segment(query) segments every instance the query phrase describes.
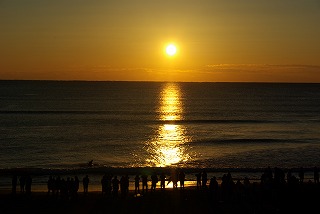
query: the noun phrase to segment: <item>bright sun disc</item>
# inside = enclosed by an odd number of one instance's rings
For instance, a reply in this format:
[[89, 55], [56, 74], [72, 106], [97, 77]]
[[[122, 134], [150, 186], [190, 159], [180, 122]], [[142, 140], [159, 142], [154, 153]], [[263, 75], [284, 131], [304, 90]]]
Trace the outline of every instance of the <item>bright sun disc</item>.
[[172, 44], [171, 44], [167, 46], [166, 49], [166, 53], [170, 56], [171, 56], [175, 55], [177, 50], [175, 46]]

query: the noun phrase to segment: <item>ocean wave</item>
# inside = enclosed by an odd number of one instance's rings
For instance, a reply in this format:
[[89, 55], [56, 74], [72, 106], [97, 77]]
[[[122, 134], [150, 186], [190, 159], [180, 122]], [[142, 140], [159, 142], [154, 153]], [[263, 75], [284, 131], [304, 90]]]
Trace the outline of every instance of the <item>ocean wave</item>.
[[205, 144], [235, 144], [239, 143], [243, 144], [247, 144], [266, 143], [303, 143], [309, 141], [310, 139], [299, 140], [295, 139], [281, 139], [263, 138], [254, 139], [252, 138], [237, 138], [233, 139], [207, 139], [195, 141], [192, 142], [192, 144], [198, 144], [196, 145]]
[[[320, 123], [320, 119], [311, 119], [307, 120], [305, 119], [301, 120], [293, 119], [289, 120], [285, 120], [257, 119], [193, 119], [171, 120], [149, 120], [145, 117], [140, 120], [144, 123], [155, 124], [179, 124], [183, 125], [190, 124], [257, 124], [280, 123]], [[139, 111], [123, 110], [0, 110], [0, 114], [14, 114], [19, 115], [17, 114], [38, 115], [51, 115], [68, 114], [73, 115], [71, 114], [78, 115], [109, 115], [113, 116], [122, 115], [122, 116], [134, 114], [135, 115], [140, 115], [149, 116], [153, 115], [152, 112]], [[123, 121], [132, 120], [132, 118], [127, 118], [129, 119], [122, 118]], [[135, 121], [138, 123], [140, 121]]]
[[[0, 114], [40, 114], [38, 115], [49, 114], [55, 115], [62, 114], [69, 114], [82, 115], [80, 114], [87, 115], [116, 115], [128, 113], [132, 113], [132, 111], [127, 111], [123, 110], [119, 111], [111, 110], [86, 110], [2, 110], [1, 112], [0, 110]], [[143, 112], [139, 112], [135, 111], [134, 114], [141, 114], [145, 115], [147, 113]]]
[[[29, 174], [37, 176], [54, 175], [63, 175], [86, 174], [103, 174], [108, 173], [121, 175], [122, 174], [134, 175], [137, 174], [152, 174], [153, 172], [170, 174], [173, 170], [178, 168], [183, 169], [185, 173], [196, 173], [204, 170], [209, 173], [224, 173], [228, 172], [235, 173], [258, 173], [262, 172], [266, 169], [265, 167], [257, 168], [223, 168], [203, 167], [205, 168], [194, 167], [188, 168], [190, 167], [129, 167], [131, 168], [123, 167], [112, 167], [103, 166], [99, 167], [86, 167], [69, 169], [69, 168], [52, 169], [50, 168], [12, 168], [0, 169], [0, 175], [8, 175], [15, 174], [19, 175], [24, 174]], [[305, 167], [304, 170], [306, 172], [311, 172], [315, 169], [312, 167]], [[300, 166], [295, 168], [290, 168], [291, 172], [299, 172]], [[289, 170], [288, 168], [281, 168], [286, 171]]]
[[288, 120], [277, 120], [263, 119], [259, 120], [243, 119], [187, 119], [185, 120], [163, 121], [156, 121], [159, 122], [165, 123], [180, 124], [255, 124], [282, 123], [304, 123], [308, 122], [313, 123], [319, 123], [320, 121], [320, 120], [315, 119], [307, 120], [298, 120], [294, 119]]
[[[41, 115], [48, 114], [57, 115], [61, 114], [90, 115], [124, 115], [129, 113], [133, 113], [136, 115], [152, 115], [152, 112], [137, 111], [131, 112], [133, 111], [117, 110], [0, 110], [0, 114], [33, 114], [37, 115], [37, 114]], [[193, 119], [171, 120], [150, 120], [143, 118], [143, 122], [159, 124], [189, 124], [187, 123], [194, 124], [208, 124], [213, 123], [211, 124], [228, 123], [267, 123], [278, 122], [280, 121], [264, 120], [259, 120], [237, 119]], [[122, 120], [126, 120], [123, 117]]]

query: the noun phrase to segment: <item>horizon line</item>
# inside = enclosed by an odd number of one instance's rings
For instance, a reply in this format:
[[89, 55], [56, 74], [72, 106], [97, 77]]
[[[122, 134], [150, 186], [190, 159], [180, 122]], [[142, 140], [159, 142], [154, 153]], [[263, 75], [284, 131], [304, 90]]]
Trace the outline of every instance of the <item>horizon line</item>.
[[269, 81], [220, 81], [169, 81], [163, 80], [165, 81], [153, 80], [78, 80], [74, 79], [66, 80], [60, 79], [62, 80], [46, 79], [0, 79], [0, 81], [34, 81], [53, 82], [145, 82], [164, 83], [171, 83], [169, 82], [176, 83], [250, 83], [255, 84], [259, 83], [264, 84], [320, 84], [320, 82], [297, 82]]

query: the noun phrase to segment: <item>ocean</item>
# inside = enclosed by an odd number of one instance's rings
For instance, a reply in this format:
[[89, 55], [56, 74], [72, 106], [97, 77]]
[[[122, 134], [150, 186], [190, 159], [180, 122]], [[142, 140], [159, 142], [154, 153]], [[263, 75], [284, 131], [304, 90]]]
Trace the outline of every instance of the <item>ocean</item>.
[[[302, 167], [309, 169], [320, 165], [320, 84], [276, 83], [193, 83], [171, 82], [111, 82], [61, 81], [0, 81], [0, 172], [3, 178], [0, 182], [0, 187], [10, 184], [10, 171], [15, 170], [30, 170], [41, 178], [34, 178], [41, 183], [45, 182], [47, 174], [61, 172], [84, 173], [96, 173], [96, 182], [99, 183], [99, 176], [108, 170], [124, 170], [135, 172], [135, 169], [145, 168], [162, 169], [177, 167], [185, 169], [189, 174], [190, 181], [194, 178], [193, 172], [204, 168], [213, 173], [230, 171], [242, 176], [249, 173], [259, 178], [258, 172], [267, 167], [279, 167], [285, 169]], [[87, 163], [93, 159], [93, 166], [88, 168]]]

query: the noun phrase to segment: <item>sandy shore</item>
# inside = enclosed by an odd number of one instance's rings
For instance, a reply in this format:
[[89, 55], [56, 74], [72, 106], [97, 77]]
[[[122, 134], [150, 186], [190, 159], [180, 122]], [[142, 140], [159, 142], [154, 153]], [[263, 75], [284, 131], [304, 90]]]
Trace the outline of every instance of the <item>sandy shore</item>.
[[144, 213], [148, 214], [157, 213], [299, 213], [297, 212], [306, 213], [311, 212], [312, 209], [318, 209], [318, 204], [320, 197], [320, 186], [315, 184], [306, 184], [308, 183], [290, 188], [285, 186], [278, 188], [262, 189], [259, 184], [251, 184], [249, 191], [229, 194], [228, 196], [224, 195], [221, 191], [213, 192], [208, 189], [198, 189], [193, 186], [188, 187], [183, 190], [169, 188], [163, 191], [157, 188], [155, 192], [148, 191], [146, 194], [135, 195], [133, 191], [129, 191], [128, 195], [124, 197], [118, 196], [118, 197], [103, 195], [98, 191], [92, 191], [87, 194], [79, 192], [76, 197], [63, 198], [56, 195], [49, 195], [45, 192], [32, 192], [30, 196], [23, 193], [17, 193], [13, 196], [10, 191], [1, 191], [0, 196], [0, 201], [1, 213], [53, 213], [57, 214], [62, 213]]

